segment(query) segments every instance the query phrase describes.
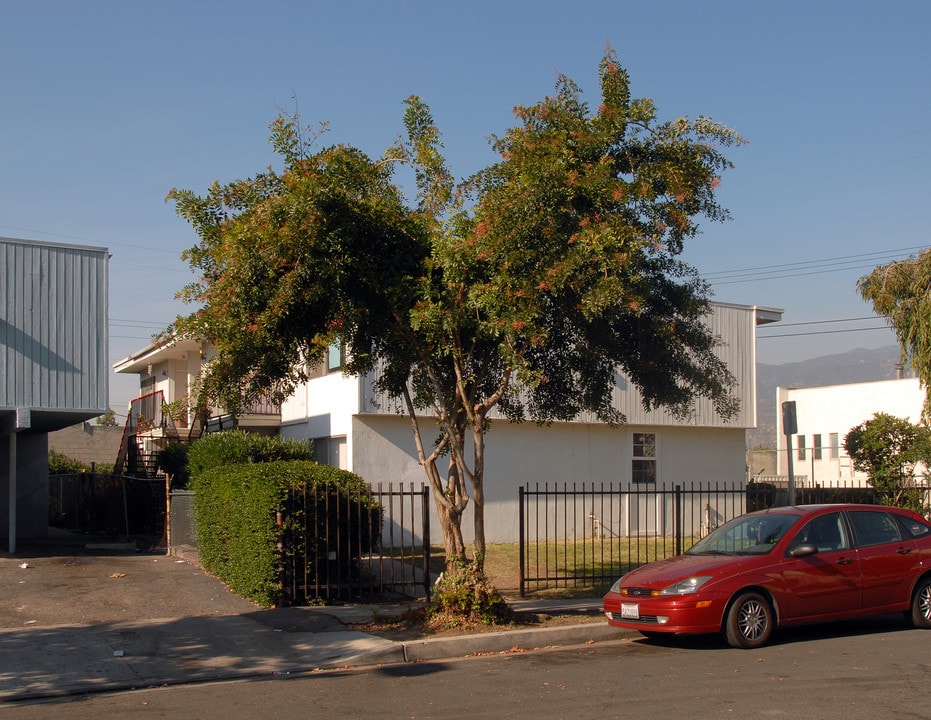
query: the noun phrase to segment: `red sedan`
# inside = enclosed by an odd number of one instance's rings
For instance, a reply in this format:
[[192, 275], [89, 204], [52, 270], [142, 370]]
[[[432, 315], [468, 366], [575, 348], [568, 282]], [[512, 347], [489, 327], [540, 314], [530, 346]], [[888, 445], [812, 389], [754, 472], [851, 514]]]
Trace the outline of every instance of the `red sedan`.
[[931, 628], [931, 526], [924, 518], [908, 510], [882, 506], [856, 505], [820, 505], [776, 508], [744, 515], [723, 524], [683, 554], [635, 569], [618, 580], [604, 598], [604, 611], [611, 626], [638, 630], [647, 637], [668, 633], [722, 633], [732, 647], [755, 648], [767, 643], [775, 627], [835, 620], [900, 611], [916, 627]]

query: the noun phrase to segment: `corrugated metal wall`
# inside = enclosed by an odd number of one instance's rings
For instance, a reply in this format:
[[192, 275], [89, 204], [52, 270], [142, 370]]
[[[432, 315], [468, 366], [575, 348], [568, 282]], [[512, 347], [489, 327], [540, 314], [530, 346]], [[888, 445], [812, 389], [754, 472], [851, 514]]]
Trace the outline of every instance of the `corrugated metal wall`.
[[108, 256], [107, 249], [0, 238], [0, 407], [63, 410], [105, 410], [107, 403], [108, 365], [107, 288]]
[[[726, 362], [737, 383], [734, 392], [740, 403], [740, 409], [736, 416], [726, 421], [714, 409], [710, 400], [703, 398], [695, 400], [692, 417], [686, 420], [679, 419], [666, 410], [660, 409], [648, 412], [643, 409], [641, 395], [637, 388], [625, 378], [621, 378], [614, 392], [614, 406], [624, 413], [628, 425], [717, 427], [724, 428], [754, 428], [756, 421], [755, 394], [755, 343], [756, 309], [750, 306], [711, 303], [712, 312], [707, 321], [713, 333], [723, 341], [716, 353]], [[363, 393], [362, 412], [395, 414], [404, 410], [400, 403], [373, 389], [377, 371], [362, 379]], [[593, 416], [585, 414], [577, 420], [586, 423], [598, 422]], [[490, 417], [501, 417], [493, 410]]]

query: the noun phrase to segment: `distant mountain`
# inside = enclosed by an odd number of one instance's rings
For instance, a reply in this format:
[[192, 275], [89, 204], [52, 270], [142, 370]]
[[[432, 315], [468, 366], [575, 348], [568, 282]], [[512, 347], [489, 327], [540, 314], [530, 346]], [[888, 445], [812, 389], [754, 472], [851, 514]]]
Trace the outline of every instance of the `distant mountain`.
[[876, 349], [856, 349], [843, 353], [819, 357], [804, 361], [775, 365], [757, 364], [757, 383], [758, 427], [747, 432], [748, 447], [752, 449], [759, 446], [771, 447], [775, 445], [778, 419], [776, 404], [776, 387], [813, 387], [893, 379], [897, 377], [896, 365], [900, 360], [900, 349], [896, 344]]

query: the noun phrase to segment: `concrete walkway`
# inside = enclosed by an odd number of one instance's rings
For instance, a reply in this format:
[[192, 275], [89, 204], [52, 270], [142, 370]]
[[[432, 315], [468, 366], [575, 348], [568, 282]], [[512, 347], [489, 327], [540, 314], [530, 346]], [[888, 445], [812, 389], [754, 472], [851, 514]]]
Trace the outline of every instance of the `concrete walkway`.
[[[383, 614], [391, 611], [383, 606], [293, 607], [235, 615], [34, 627], [0, 630], [0, 703], [175, 684], [304, 673], [323, 669], [458, 658], [472, 655], [611, 641], [625, 637], [625, 633], [600, 622], [533, 629], [396, 642], [349, 629], [346, 625], [372, 619], [374, 611]], [[601, 599], [586, 601], [514, 602], [515, 609], [555, 613], [565, 604], [597, 611]]]
[[66, 534], [31, 548], [25, 544], [16, 556], [0, 554], [0, 707], [21, 701], [175, 684], [306, 673], [324, 669], [459, 658], [475, 655], [616, 640], [626, 635], [600, 618], [601, 600], [510, 600], [516, 610], [549, 614], [588, 617], [587, 623], [396, 642], [350, 628], [382, 616], [402, 613], [418, 603], [262, 609], [229, 591], [220, 581], [202, 572], [196, 552], [172, 552], [171, 556], [135, 552], [135, 546], [98, 546]]

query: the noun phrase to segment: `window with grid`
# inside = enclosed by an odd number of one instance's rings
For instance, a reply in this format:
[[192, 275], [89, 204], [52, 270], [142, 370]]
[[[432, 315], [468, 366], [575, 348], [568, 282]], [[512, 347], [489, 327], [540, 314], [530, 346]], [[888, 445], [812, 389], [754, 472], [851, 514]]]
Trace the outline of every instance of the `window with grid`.
[[656, 435], [652, 433], [633, 433], [632, 466], [632, 483], [656, 483]]

